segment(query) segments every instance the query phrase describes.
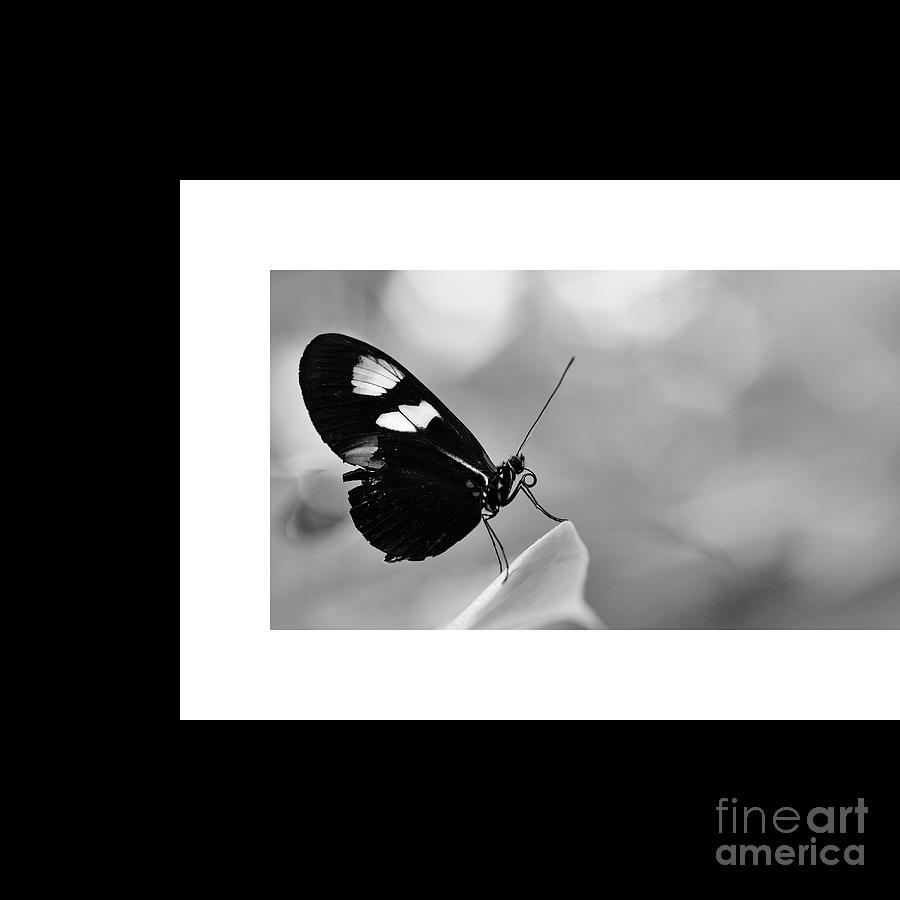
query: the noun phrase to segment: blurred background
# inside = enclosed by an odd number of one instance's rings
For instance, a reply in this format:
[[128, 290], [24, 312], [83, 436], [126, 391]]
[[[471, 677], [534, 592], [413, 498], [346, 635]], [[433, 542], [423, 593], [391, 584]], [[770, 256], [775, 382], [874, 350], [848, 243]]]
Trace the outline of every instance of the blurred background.
[[[310, 423], [298, 386], [298, 361], [308, 341], [320, 332], [341, 331], [379, 347], [413, 371], [473, 432], [497, 464], [515, 451], [572, 354], [577, 360], [523, 452], [540, 479], [534, 493], [548, 510], [572, 520], [591, 554], [585, 599], [610, 628], [900, 628], [900, 273], [892, 271], [272, 271], [271, 276], [271, 628], [434, 628], [452, 619], [498, 574], [489, 538], [480, 528], [442, 555], [419, 563], [387, 564], [353, 527], [341, 474], [349, 469], [324, 444]], [[511, 560], [554, 525], [519, 497], [492, 522]]]

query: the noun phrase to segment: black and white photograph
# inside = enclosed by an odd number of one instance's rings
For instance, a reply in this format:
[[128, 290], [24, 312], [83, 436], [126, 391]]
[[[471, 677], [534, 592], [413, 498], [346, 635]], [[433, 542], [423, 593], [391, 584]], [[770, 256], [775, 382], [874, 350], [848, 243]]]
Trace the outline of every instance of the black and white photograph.
[[873, 629], [900, 627], [900, 274], [888, 271], [289, 271], [271, 271], [271, 628], [280, 629], [584, 628], [591, 629]]
[[[689, 737], [697, 761], [715, 757], [727, 777], [738, 744], [757, 762], [783, 722], [896, 720], [900, 592], [900, 182], [784, 180], [355, 180], [207, 181], [181, 181], [181, 577], [180, 581], [181, 717], [188, 720], [542, 720], [770, 722], [767, 733]], [[733, 790], [726, 777], [711, 796], [690, 800], [713, 840], [717, 810], [804, 808], [798, 797], [751, 798]], [[808, 807], [860, 807], [875, 795], [856, 783], [840, 798], [812, 790]], [[619, 769], [604, 768], [596, 782], [618, 781]], [[872, 805], [873, 830], [885, 813]]]

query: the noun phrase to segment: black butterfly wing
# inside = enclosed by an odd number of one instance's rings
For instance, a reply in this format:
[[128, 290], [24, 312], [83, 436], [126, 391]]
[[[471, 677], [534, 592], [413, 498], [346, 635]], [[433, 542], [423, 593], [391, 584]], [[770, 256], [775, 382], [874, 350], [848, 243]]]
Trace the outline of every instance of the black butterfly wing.
[[[320, 334], [309, 343], [301, 358], [299, 376], [302, 393], [313, 424], [326, 443], [347, 463], [360, 464], [356, 458], [347, 458], [366, 435], [399, 434], [418, 435], [483, 471], [493, 473], [496, 468], [476, 438], [438, 398], [402, 365], [382, 351], [362, 341], [340, 334]], [[386, 416], [379, 425], [378, 418]]]
[[343, 475], [345, 482], [360, 481], [349, 493], [352, 521], [370, 544], [386, 553], [385, 561], [420, 560], [442, 553], [474, 529], [481, 519], [482, 497], [488, 477], [467, 470], [421, 439], [388, 438], [382, 441], [365, 468], [358, 468]]
[[367, 343], [339, 334], [317, 336], [307, 347], [300, 362], [300, 385], [312, 422], [326, 443], [347, 463], [361, 467], [344, 475], [344, 480], [361, 482], [350, 491], [351, 517], [366, 539], [385, 553], [387, 562], [403, 559], [420, 560], [443, 552], [471, 531], [480, 522], [483, 492], [497, 469], [474, 436], [433, 393], [393, 358]]

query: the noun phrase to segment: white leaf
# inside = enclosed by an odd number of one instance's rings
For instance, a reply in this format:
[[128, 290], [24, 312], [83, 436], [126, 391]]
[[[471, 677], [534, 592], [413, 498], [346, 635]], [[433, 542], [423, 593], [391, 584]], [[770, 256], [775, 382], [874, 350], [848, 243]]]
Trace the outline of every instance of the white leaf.
[[558, 624], [574, 624], [591, 629], [606, 628], [585, 601], [583, 593], [589, 559], [587, 550], [572, 523], [567, 521], [557, 526], [524, 551], [510, 566], [508, 579], [504, 582], [501, 574], [444, 629], [536, 629]]

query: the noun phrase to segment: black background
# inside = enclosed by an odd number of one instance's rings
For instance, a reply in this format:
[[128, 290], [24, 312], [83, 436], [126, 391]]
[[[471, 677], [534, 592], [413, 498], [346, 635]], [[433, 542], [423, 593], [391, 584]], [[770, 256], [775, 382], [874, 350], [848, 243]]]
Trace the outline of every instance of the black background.
[[[895, 786], [896, 726], [891, 722], [637, 722], [400, 723], [304, 723], [302, 732], [290, 727], [267, 741], [258, 738], [210, 752], [203, 729], [192, 728], [183, 767], [189, 786], [179, 824], [193, 840], [236, 849], [227, 859], [252, 881], [265, 869], [265, 880], [289, 875], [294, 890], [311, 890], [324, 876], [335, 889], [400, 892], [409, 889], [418, 895], [524, 891], [555, 896], [588, 893], [619, 895], [647, 889], [681, 894], [707, 882], [718, 891], [763, 882], [791, 891], [825, 883], [855, 889], [895, 870], [898, 810]], [[718, 834], [716, 806], [720, 797], [737, 797], [739, 804], [761, 806], [767, 813], [791, 805], [803, 815], [813, 806], [852, 805], [862, 796], [867, 806], [864, 866], [720, 866], [714, 852], [725, 840]], [[796, 843], [770, 834], [769, 841], [747, 838], [746, 843]]]

